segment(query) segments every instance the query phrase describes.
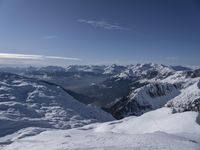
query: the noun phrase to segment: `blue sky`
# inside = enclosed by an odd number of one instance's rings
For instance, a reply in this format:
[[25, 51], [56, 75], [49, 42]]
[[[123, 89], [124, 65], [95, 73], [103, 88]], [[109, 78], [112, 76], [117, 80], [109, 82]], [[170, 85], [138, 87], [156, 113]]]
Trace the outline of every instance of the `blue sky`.
[[113, 63], [124, 64], [150, 62], [177, 65], [200, 65], [200, 1], [198, 0], [107, 0], [0, 0], [0, 64], [39, 65], [58, 65], [81, 64], [109, 64]]

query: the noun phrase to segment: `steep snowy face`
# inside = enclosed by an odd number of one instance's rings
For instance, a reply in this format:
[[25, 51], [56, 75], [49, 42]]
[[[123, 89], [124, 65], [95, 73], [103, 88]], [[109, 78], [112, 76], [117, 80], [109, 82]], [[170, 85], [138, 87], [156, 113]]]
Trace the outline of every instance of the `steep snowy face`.
[[183, 89], [182, 88], [181, 94], [169, 101], [166, 105], [168, 107], [170, 107], [174, 109], [174, 110], [178, 112], [189, 111], [195, 111], [200, 112], [200, 80], [191, 85]]
[[119, 119], [130, 115], [140, 115], [144, 113], [145, 112], [159, 108], [164, 106], [168, 101], [177, 96], [180, 92], [180, 91], [175, 85], [167, 83], [151, 83], [140, 88], [133, 90], [130, 95], [125, 98], [123, 98], [115, 103], [112, 107], [111, 105], [111, 112], [113, 115], [114, 116]]
[[5, 136], [3, 135], [9, 134], [23, 128], [28, 127], [56, 128], [65, 129], [82, 126], [94, 122], [99, 122], [113, 120], [112, 116], [99, 109], [93, 108], [85, 105], [77, 101], [61, 88], [58, 86], [51, 85], [34, 79], [30, 79], [16, 75], [12, 74], [4, 73], [0, 73], [0, 136]]
[[151, 83], [141, 88], [135, 90], [129, 95], [130, 100], [135, 100], [141, 105], [152, 105], [150, 106], [154, 109], [161, 107], [169, 100], [175, 96], [179, 94], [179, 91], [175, 85], [167, 83], [161, 83], [157, 82], [159, 83]]

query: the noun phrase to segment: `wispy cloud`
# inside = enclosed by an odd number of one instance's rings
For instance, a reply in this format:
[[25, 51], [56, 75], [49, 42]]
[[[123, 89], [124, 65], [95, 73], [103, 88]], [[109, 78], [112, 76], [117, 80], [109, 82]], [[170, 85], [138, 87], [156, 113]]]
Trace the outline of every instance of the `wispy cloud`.
[[77, 61], [81, 61], [81, 59], [72, 57], [66, 57], [54, 56], [38, 55], [21, 54], [3, 53], [0, 53], [0, 59], [19, 59], [34, 60], [40, 60], [51, 59], [64, 60]]
[[46, 36], [41, 37], [44, 39], [48, 39], [46, 40], [51, 39], [55, 39], [59, 37], [55, 35], [48, 35]]
[[95, 27], [103, 28], [109, 30], [127, 30], [129, 29], [121, 26], [117, 23], [110, 23], [104, 20], [97, 21], [91, 20], [81, 19], [76, 20], [81, 23], [87, 24], [92, 26]]

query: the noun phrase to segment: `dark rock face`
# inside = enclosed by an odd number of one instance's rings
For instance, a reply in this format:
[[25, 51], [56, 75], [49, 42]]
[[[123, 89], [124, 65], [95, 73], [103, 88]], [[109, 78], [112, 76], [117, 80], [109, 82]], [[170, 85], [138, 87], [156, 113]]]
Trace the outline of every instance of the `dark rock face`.
[[189, 106], [189, 112], [190, 110], [193, 111], [200, 112], [200, 98], [196, 99], [192, 102], [194, 103], [190, 103]]
[[148, 74], [143, 77], [149, 79], [150, 79], [154, 78], [159, 75], [159, 72], [157, 71], [149, 71], [146, 73]]
[[172, 108], [174, 112], [178, 112], [193, 111], [200, 112], [200, 98], [195, 99], [194, 101], [186, 103], [187, 104], [182, 103], [178, 104], [173, 104], [175, 103], [171, 102], [166, 105], [167, 107], [171, 107]]
[[183, 66], [172, 66], [170, 67], [176, 71], [186, 71], [193, 70], [191, 68]]
[[188, 71], [186, 72], [186, 76], [189, 77], [193, 78], [200, 77], [200, 69], [197, 69], [193, 71]]
[[152, 98], [163, 96], [167, 94], [168, 93], [172, 92], [173, 89], [176, 88], [174, 85], [168, 84], [165, 85], [160, 83], [158, 83], [150, 85], [150, 87], [147, 92]]
[[145, 86], [141, 84], [142, 88], [138, 88], [133, 90], [130, 95], [127, 96], [117, 100], [116, 102], [110, 105], [110, 107], [107, 107], [105, 110], [109, 112], [117, 119], [121, 119], [125, 117], [133, 115], [137, 116], [141, 115], [146, 112], [151, 110], [156, 109], [156, 107], [161, 107], [165, 105], [168, 100], [170, 100], [170, 98], [166, 97], [167, 98], [163, 99], [163, 102], [154, 102], [158, 104], [155, 108], [148, 100], [151, 99], [155, 99], [170, 94], [176, 90], [177, 90], [177, 87], [175, 85], [166, 83], [153, 83], [146, 85]]
[[121, 98], [118, 102], [117, 102], [109, 108], [104, 108], [104, 110], [108, 111], [110, 113], [117, 119], [121, 119], [127, 116], [132, 116], [130, 115], [138, 116], [143, 114], [143, 113], [148, 111], [152, 109], [150, 105], [145, 106], [141, 106], [136, 100], [131, 100], [131, 101], [126, 97]]
[[196, 82], [191, 85], [182, 92], [179, 97], [177, 97], [174, 99], [173, 99], [166, 104], [167, 107], [171, 107], [174, 111], [175, 112], [193, 111], [200, 112], [200, 81], [197, 80]]

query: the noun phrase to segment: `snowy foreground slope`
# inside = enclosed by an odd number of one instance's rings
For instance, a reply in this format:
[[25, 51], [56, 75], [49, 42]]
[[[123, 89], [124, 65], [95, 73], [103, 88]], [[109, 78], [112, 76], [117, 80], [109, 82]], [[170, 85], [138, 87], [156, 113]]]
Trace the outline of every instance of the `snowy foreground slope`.
[[66, 129], [78, 127], [91, 123], [97, 122], [110, 121], [114, 118], [109, 114], [99, 109], [93, 108], [85, 105], [77, 101], [61, 88], [59, 86], [51, 85], [47, 83], [33, 79], [26, 78], [21, 76], [5, 73], [0, 73], [0, 137], [13, 133], [21, 129], [29, 127], [49, 128]]
[[171, 108], [162, 108], [157, 110], [146, 113], [139, 117], [129, 117], [122, 120], [109, 122], [105, 123], [98, 123], [89, 125], [79, 128], [66, 130], [48, 131], [43, 132], [35, 136], [15, 139], [15, 141], [11, 144], [1, 148], [4, 150], [40, 150], [44, 149], [53, 150], [81, 149], [87, 150], [91, 149], [125, 149], [148, 150], [156, 150], [154, 149], [163, 150], [200, 150], [200, 118], [199, 113], [195, 112], [187, 112], [172, 114]]

